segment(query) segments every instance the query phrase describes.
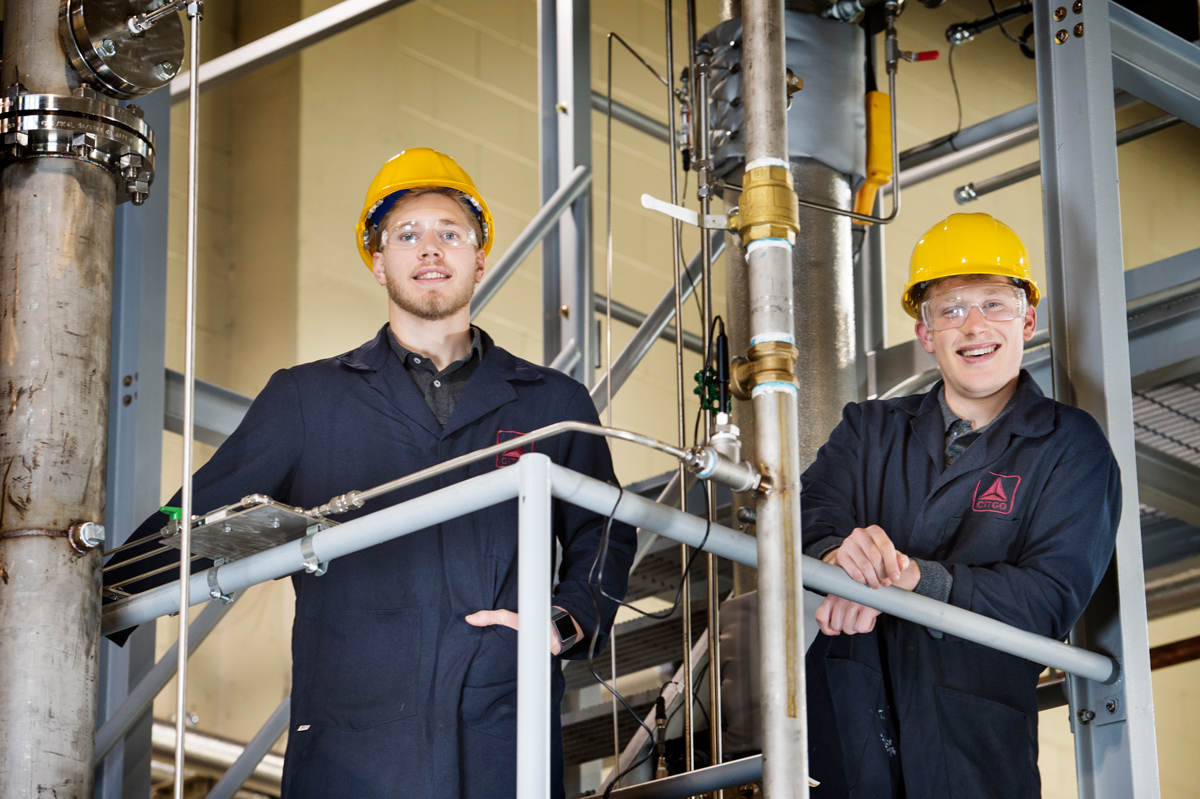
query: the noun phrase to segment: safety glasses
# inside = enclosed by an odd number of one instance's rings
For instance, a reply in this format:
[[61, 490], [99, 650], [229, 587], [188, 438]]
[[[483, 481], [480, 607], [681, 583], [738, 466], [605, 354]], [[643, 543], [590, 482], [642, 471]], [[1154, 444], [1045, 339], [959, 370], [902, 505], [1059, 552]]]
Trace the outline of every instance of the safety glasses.
[[970, 284], [954, 288], [936, 295], [922, 302], [920, 307], [921, 319], [927, 329], [935, 331], [959, 328], [963, 326], [973, 308], [978, 308], [985, 319], [996, 322], [1008, 321], [1025, 316], [1028, 305], [1027, 296], [1023, 288], [1009, 284]]
[[427, 234], [432, 233], [438, 245], [453, 248], [467, 247], [478, 248], [475, 232], [472, 229], [449, 220], [428, 221], [420, 220], [401, 220], [392, 224], [380, 233], [380, 249], [390, 246], [406, 249], [413, 249], [419, 246]]

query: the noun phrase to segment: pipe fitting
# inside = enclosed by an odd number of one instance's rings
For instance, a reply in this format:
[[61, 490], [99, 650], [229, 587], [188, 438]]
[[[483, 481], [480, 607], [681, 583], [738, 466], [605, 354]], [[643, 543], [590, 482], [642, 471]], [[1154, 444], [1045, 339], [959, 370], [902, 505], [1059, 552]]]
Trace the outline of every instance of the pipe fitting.
[[767, 238], [785, 239], [794, 246], [799, 230], [798, 201], [794, 190], [792, 176], [788, 168], [773, 164], [748, 168], [743, 180], [737, 213], [731, 219], [731, 228], [737, 230], [744, 244]]
[[726, 486], [735, 493], [744, 493], [756, 490], [761, 482], [761, 476], [756, 468], [749, 462], [732, 460], [710, 447], [691, 449], [684, 462], [687, 469], [700, 479], [707, 480]]
[[103, 525], [88, 521], [78, 521], [71, 525], [68, 531], [68, 540], [72, 548], [78, 553], [82, 555], [102, 544], [105, 540], [105, 529]]
[[794, 374], [794, 367], [799, 355], [797, 347], [791, 343], [780, 341], [766, 341], [753, 345], [748, 352], [748, 358], [737, 358], [731, 363], [730, 374], [730, 390], [734, 397], [743, 401], [751, 399], [754, 388], [759, 385], [772, 382], [783, 382], [798, 387], [799, 383]]

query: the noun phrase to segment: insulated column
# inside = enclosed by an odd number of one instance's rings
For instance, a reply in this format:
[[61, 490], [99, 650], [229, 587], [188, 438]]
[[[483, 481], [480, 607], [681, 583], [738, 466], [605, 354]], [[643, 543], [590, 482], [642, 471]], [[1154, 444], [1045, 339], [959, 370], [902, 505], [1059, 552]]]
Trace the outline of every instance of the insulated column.
[[763, 789], [767, 798], [808, 797], [800, 532], [797, 382], [793, 372], [796, 356], [793, 304], [792, 252], [798, 230], [797, 204], [788, 163], [783, 0], [748, 0], [743, 4], [744, 40], [746, 166], [739, 214], [734, 222], [747, 249], [750, 349], [742, 383], [751, 393], [755, 423], [755, 451], [768, 485], [759, 492], [757, 510], [761, 704], [763, 731]]
[[[85, 522], [103, 524], [104, 511], [113, 243], [117, 185], [112, 174], [94, 164], [67, 158], [34, 158], [6, 163], [0, 177], [0, 385], [5, 393], [0, 431], [0, 467], [4, 479], [0, 519], [0, 745], [0, 795], [8, 799], [90, 797], [98, 667], [100, 553], [81, 540]], [[70, 96], [78, 82], [59, 43], [59, 3], [55, 0], [8, 0], [4, 8], [3, 87], [14, 98], [18, 81], [30, 93]]]

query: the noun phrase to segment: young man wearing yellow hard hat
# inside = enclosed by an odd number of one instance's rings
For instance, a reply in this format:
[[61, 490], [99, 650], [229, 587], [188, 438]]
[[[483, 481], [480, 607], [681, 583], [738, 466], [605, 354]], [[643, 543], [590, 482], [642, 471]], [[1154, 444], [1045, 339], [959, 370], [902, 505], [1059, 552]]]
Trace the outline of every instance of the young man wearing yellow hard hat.
[[[369, 488], [560, 421], [599, 422], [586, 388], [562, 373], [518, 359], [470, 323], [470, 300], [494, 241], [496, 223], [469, 175], [448, 156], [423, 148], [406, 150], [387, 162], [370, 186], [355, 232], [358, 252], [388, 296], [388, 321], [371, 341], [343, 355], [277, 372], [248, 411], [245, 421], [195, 477], [195, 507], [206, 511], [258, 492], [293, 506], [314, 507], [349, 490]], [[340, 559], [323, 576], [297, 575], [291, 720], [283, 780], [284, 799], [452, 797], [490, 799], [515, 796], [517, 519], [514, 502], [481, 510]], [[636, 539], [633, 529], [618, 522], [611, 527], [601, 592], [589, 591], [588, 578], [600, 542], [602, 519], [573, 505], [555, 504], [554, 531], [561, 558], [546, 656], [584, 657], [593, 632], [602, 648], [616, 608], [610, 597], [623, 597]], [[511, 464], [533, 447], [567, 468], [615, 483], [609, 450], [603, 439], [567, 433], [402, 489], [339, 517], [341, 522]], [[554, 795], [562, 796], [562, 754], [558, 707], [565, 686], [560, 669], [552, 669], [552, 762]], [[166, 522], [158, 513], [134, 535], [155, 534]]]
[[[806, 553], [842, 567], [854, 579], [872, 587], [897, 586], [1060, 640], [1078, 619], [1112, 557], [1121, 499], [1118, 467], [1101, 429], [1086, 412], [1045, 398], [1021, 363], [1023, 344], [1034, 334], [1039, 293], [1023, 243], [1009, 227], [985, 214], [954, 214], [929, 230], [916, 245], [901, 305], [915, 319], [920, 345], [936, 357], [943, 379], [925, 395], [852, 404], [802, 479], [803, 539]], [[810, 766], [818, 797], [1040, 797], [1037, 763], [1037, 689], [1040, 665], [895, 618], [835, 596], [827, 596], [816, 614], [820, 634], [808, 652]]]

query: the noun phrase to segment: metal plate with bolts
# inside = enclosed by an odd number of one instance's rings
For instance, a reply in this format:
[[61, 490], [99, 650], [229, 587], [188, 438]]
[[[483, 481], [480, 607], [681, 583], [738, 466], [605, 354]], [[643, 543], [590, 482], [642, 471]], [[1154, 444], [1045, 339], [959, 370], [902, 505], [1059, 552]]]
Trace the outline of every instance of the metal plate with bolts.
[[[192, 554], [212, 559], [237, 560], [337, 524], [331, 520], [309, 516], [301, 509], [279, 503], [263, 495], [252, 495], [235, 504], [220, 508], [196, 519], [193, 524], [190, 547]], [[173, 521], [162, 529], [162, 543], [176, 549], [180, 548], [179, 522]]]
[[60, 38], [65, 52], [82, 79], [102, 92], [121, 99], [130, 99], [144, 95], [167, 84], [178, 74], [184, 56], [184, 39], [182, 23], [177, 13], [166, 14], [144, 30], [139, 30], [129, 21], [164, 4], [160, 0], [65, 0], [60, 18]]

